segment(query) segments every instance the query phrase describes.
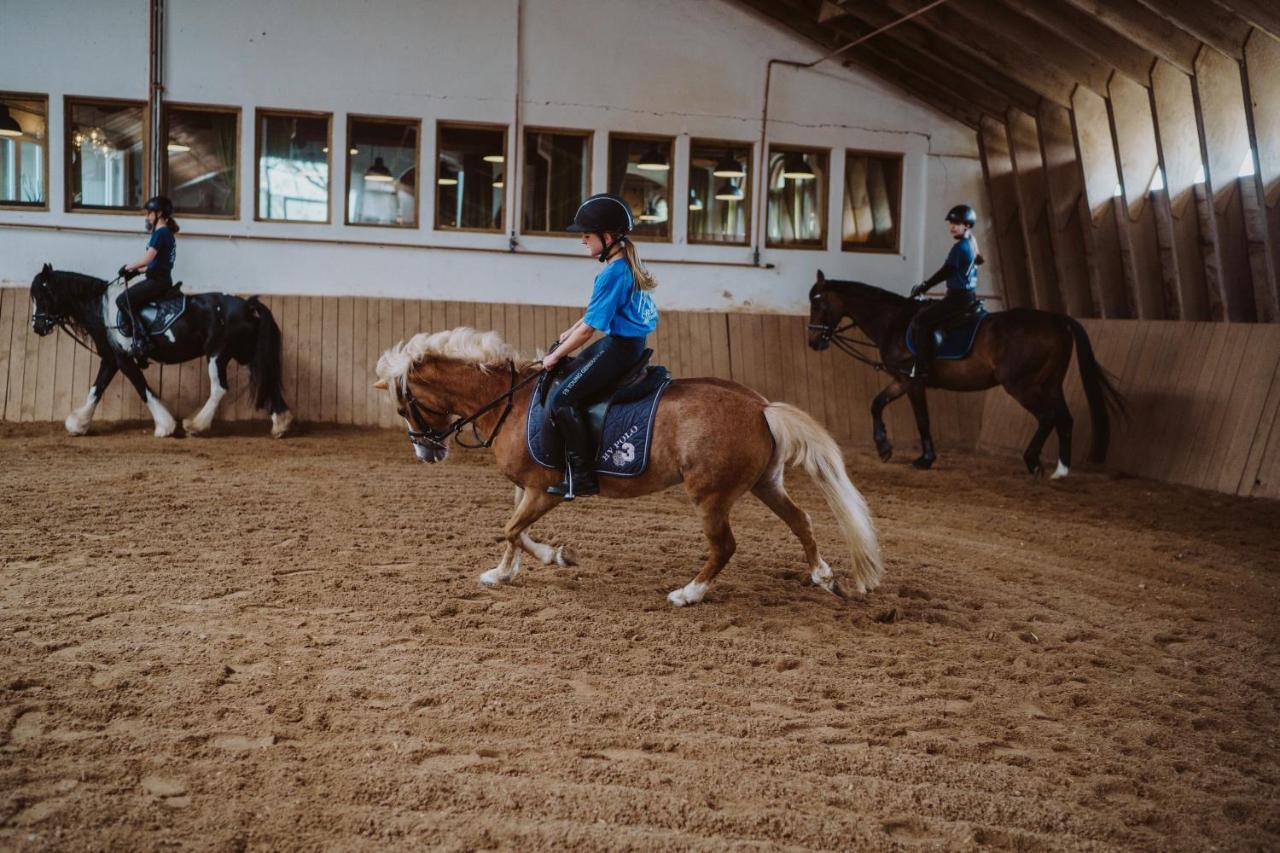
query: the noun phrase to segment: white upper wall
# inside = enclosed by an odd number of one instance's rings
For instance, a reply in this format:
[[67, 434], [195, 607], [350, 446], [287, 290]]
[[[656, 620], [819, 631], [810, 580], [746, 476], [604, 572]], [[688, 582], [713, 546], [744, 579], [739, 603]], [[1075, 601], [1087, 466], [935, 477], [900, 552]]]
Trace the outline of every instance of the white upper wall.
[[[596, 267], [577, 256], [581, 248], [569, 237], [519, 236], [521, 249], [575, 255], [554, 257], [506, 252], [509, 235], [435, 231], [432, 193], [423, 193], [417, 230], [344, 226], [345, 162], [335, 157], [331, 174], [331, 225], [254, 222], [253, 111], [260, 106], [333, 112], [333, 151], [345, 151], [346, 113], [421, 117], [423, 172], [433, 174], [436, 121], [463, 120], [512, 124], [515, 105], [517, 0], [384, 0], [360, 5], [338, 0], [167, 0], [166, 98], [172, 101], [232, 105], [242, 108], [239, 220], [184, 219], [177, 271], [193, 290], [382, 296], [584, 305]], [[974, 132], [869, 76], [826, 63], [807, 71], [775, 65], [770, 103], [769, 141], [827, 147], [831, 152], [826, 251], [762, 249], [763, 268], [752, 267], [753, 248], [686, 244], [684, 205], [673, 205], [672, 242], [640, 244], [661, 282], [658, 303], [667, 308], [804, 312], [815, 270], [905, 291], [939, 265], [951, 243], [940, 221], [949, 205], [963, 201], [986, 207]], [[727, 0], [524, 0], [521, 124], [593, 130], [593, 189], [605, 189], [609, 132], [645, 132], [676, 136], [675, 198], [683, 198], [690, 138], [729, 138], [758, 145], [765, 64], [773, 56], [806, 62], [821, 55], [810, 43]], [[26, 283], [42, 263], [104, 275], [138, 256], [143, 237], [138, 216], [63, 212], [63, 95], [86, 95], [145, 99], [147, 87], [147, 3], [143, 0], [0, 0], [0, 54], [7, 58], [0, 89], [50, 94], [50, 211], [0, 210], [0, 280]], [[840, 251], [841, 186], [845, 148], [902, 153], [905, 159], [900, 254], [866, 254]], [[4, 228], [17, 223], [62, 227], [58, 231]], [[995, 291], [990, 264], [981, 291]], [[752, 219], [760, 213], [757, 185]]]

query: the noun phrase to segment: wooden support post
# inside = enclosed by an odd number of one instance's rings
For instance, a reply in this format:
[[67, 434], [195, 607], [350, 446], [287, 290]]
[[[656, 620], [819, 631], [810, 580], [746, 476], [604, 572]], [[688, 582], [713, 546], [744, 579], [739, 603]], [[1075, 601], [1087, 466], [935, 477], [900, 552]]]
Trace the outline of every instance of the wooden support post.
[[1053, 257], [1054, 249], [1051, 234], [1048, 193], [1035, 118], [1011, 107], [1006, 118], [1006, 127], [1018, 201], [1019, 222], [1024, 244], [1027, 250], [1031, 289], [1034, 306], [1047, 311], [1061, 312], [1064, 308]]
[[1076, 317], [1099, 317], [1099, 309], [1091, 294], [1083, 229], [1090, 226], [1084, 196], [1083, 174], [1072, 136], [1071, 116], [1068, 110], [1044, 101], [1036, 118], [1049, 198], [1048, 204], [1054, 259], [1060, 289], [1066, 311]]
[[1085, 194], [1088, 212], [1084, 234], [1091, 286], [1097, 304], [1106, 318], [1131, 318], [1136, 315], [1126, 284], [1114, 197], [1119, 181], [1113, 140], [1106, 102], [1101, 97], [1080, 86], [1073, 95], [1073, 123], [1078, 157], [1083, 166]]
[[1280, 320], [1280, 41], [1255, 28], [1248, 38], [1241, 67], [1242, 83], [1246, 104], [1246, 117], [1254, 160], [1252, 206], [1255, 210], [1250, 235], [1250, 252], [1260, 276], [1255, 277], [1255, 296], [1259, 309], [1259, 318], [1274, 322]]
[[1018, 207], [1018, 193], [1004, 125], [991, 117], [983, 117], [978, 135], [980, 152], [990, 200], [994, 237], [999, 252], [1003, 286], [1004, 308], [1032, 307], [1028, 257], [1021, 230]]

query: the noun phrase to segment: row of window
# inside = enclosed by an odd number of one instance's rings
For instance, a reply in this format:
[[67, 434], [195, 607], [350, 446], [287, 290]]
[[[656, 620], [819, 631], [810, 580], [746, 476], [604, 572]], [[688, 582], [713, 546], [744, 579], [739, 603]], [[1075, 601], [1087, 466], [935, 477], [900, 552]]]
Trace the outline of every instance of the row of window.
[[[671, 169], [675, 148], [673, 136], [608, 134], [608, 188], [632, 204], [638, 238], [670, 241], [673, 204], [686, 203], [688, 242], [746, 246], [750, 241], [752, 143], [694, 138], [690, 144], [688, 183], [675, 197]], [[147, 106], [142, 102], [69, 97], [65, 101], [65, 208], [70, 211], [137, 210], [146, 194]], [[258, 108], [254, 115], [255, 217], [263, 222], [329, 222], [333, 114]], [[235, 107], [165, 104], [161, 125], [167, 141], [161, 191], [172, 198], [178, 213], [234, 220], [239, 212], [241, 110]], [[348, 115], [346, 141], [346, 225], [418, 228], [421, 121], [417, 119]], [[501, 232], [506, 230], [507, 126], [442, 121], [436, 125], [435, 229]], [[581, 201], [591, 193], [591, 131], [527, 128], [522, 139], [523, 168], [518, 196], [522, 234], [562, 234]], [[821, 248], [825, 246], [829, 149], [771, 144], [768, 151], [766, 244], [771, 247]], [[898, 251], [903, 158], [899, 154], [845, 151], [842, 242], [846, 250]], [[0, 206], [47, 208], [48, 102], [44, 96], [0, 93]]]

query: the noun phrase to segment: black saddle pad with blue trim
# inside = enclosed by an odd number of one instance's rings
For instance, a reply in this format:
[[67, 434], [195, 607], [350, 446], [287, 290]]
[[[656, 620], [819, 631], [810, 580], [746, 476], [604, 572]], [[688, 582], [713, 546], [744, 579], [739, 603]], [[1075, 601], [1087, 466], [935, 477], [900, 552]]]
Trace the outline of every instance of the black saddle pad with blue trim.
[[[982, 322], [989, 316], [987, 310], [979, 304], [977, 308], [947, 327], [941, 330], [942, 336], [941, 343], [936, 346], [934, 358], [956, 360], [966, 358], [970, 353]], [[910, 353], [918, 354], [914, 341], [914, 326], [909, 326], [906, 335], [906, 346]]]
[[180, 284], [172, 288], [161, 298], [148, 303], [140, 309], [138, 313], [149, 335], [160, 335], [167, 331], [182, 315], [187, 307], [187, 296], [179, 290]]
[[[614, 392], [611, 396], [588, 407], [587, 420], [597, 448], [594, 467], [598, 474], [622, 477], [638, 477], [646, 471], [652, 441], [654, 420], [661, 397], [672, 380], [668, 370], [660, 366], [648, 366], [643, 378]], [[564, 468], [563, 449], [558, 434], [547, 416], [546, 401], [551, 394], [544, 394], [542, 385], [551, 380], [544, 374], [533, 394], [526, 422], [527, 447], [532, 458], [543, 467], [559, 470]]]

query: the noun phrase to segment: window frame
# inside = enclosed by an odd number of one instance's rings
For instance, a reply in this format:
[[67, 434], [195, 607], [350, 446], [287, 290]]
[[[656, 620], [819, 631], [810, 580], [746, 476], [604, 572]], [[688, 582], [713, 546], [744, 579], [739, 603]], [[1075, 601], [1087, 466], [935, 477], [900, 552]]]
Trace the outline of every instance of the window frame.
[[755, 142], [713, 138], [691, 137], [689, 147], [689, 163], [685, 173], [686, 181], [684, 200], [687, 205], [688, 192], [691, 188], [694, 146], [722, 146], [726, 148], [745, 148], [747, 152], [746, 168], [747, 172], [742, 184], [745, 194], [740, 204], [744, 205], [745, 215], [745, 231], [743, 240], [736, 241], [711, 240], [694, 238], [691, 234], [691, 217], [686, 214], [686, 225], [685, 242], [692, 245], [727, 246], [739, 247], [751, 245], [754, 207], [753, 183], [755, 177], [752, 172]]
[[44, 102], [46, 120], [45, 139], [43, 144], [44, 152], [42, 159], [42, 182], [44, 201], [40, 203], [6, 202], [0, 199], [0, 210], [46, 212], [50, 210], [49, 160], [51, 145], [50, 97], [48, 94], [8, 91], [0, 91], [0, 102], [7, 99], [20, 100], [40, 100]]
[[[274, 224], [311, 226], [332, 224], [333, 179], [333, 112], [268, 107], [256, 107], [254, 113], [254, 153], [252, 165], [254, 176], [254, 222]], [[292, 220], [262, 217], [260, 210], [260, 182], [261, 178], [260, 167], [262, 135], [260, 129], [260, 119], [264, 116], [286, 117], [327, 118], [327, 163], [329, 180], [327, 182], [326, 218], [322, 220]]]
[[[609, 170], [612, 164], [612, 141], [616, 138], [630, 140], [646, 140], [665, 141], [670, 147], [669, 173], [670, 177], [666, 189], [666, 200], [668, 207], [670, 228], [666, 237], [659, 237], [636, 233], [634, 229], [628, 237], [635, 242], [668, 243], [675, 243], [674, 224], [675, 217], [674, 210], [673, 193], [675, 181], [676, 161], [678, 156], [677, 135], [623, 132], [610, 131], [607, 135], [606, 144], [606, 192], [615, 192], [611, 187]], [[635, 216], [635, 223], [639, 226], [639, 218]]]
[[848, 165], [850, 156], [862, 156], [896, 160], [898, 164], [898, 180], [894, 218], [894, 245], [890, 248], [873, 247], [868, 249], [857, 244], [849, 244], [844, 240], [843, 227], [843, 218], [845, 207], [845, 187], [843, 181], [840, 189], [841, 241], [841, 252], [849, 252], [857, 254], [874, 254], [893, 255], [900, 254], [902, 242], [902, 199], [905, 181], [905, 156], [904, 152], [878, 151], [868, 149], [846, 148], [844, 152], [844, 175], [847, 176]]
[[436, 121], [435, 146], [435, 160], [436, 170], [432, 172], [434, 192], [433, 197], [433, 221], [432, 230], [450, 233], [501, 234], [507, 232], [507, 217], [512, 213], [508, 208], [509, 187], [504, 186], [503, 212], [501, 224], [498, 228], [481, 228], [466, 226], [449, 226], [440, 224], [440, 196], [441, 188], [439, 182], [441, 159], [441, 134], [446, 129], [459, 129], [502, 130], [502, 148], [504, 159], [504, 183], [510, 183], [511, 174], [510, 151], [510, 126], [506, 124], [486, 122], [446, 120], [442, 119]]
[[[240, 218], [242, 164], [238, 161], [242, 145], [241, 106], [202, 104], [167, 101], [163, 103], [161, 124], [165, 140], [164, 161], [165, 165], [161, 174], [161, 183], [164, 193], [169, 194], [169, 175], [167, 142], [170, 131], [170, 110], [174, 108], [189, 111], [228, 114], [233, 114], [235, 118], [235, 129], [236, 151], [238, 158], [233, 190], [233, 214], [209, 214], [180, 211], [174, 211], [185, 218], [233, 221]], [[256, 174], [257, 160], [255, 156], [254, 167]], [[274, 222], [280, 220], [266, 220]]]
[[[593, 177], [594, 171], [594, 145], [595, 131], [590, 129], [537, 126], [522, 126], [523, 133], [544, 133], [582, 137], [586, 142], [585, 172], [587, 179], [588, 190], [587, 197], [593, 195], [594, 185]], [[577, 233], [561, 229], [541, 231], [525, 231], [523, 224], [524, 207], [521, 201], [518, 235], [522, 236], [539, 237], [579, 237]], [[520, 167], [520, 183], [518, 195], [523, 199], [523, 185], [527, 177], [527, 169], [522, 161]], [[528, 139], [521, 139], [522, 152], [528, 152]]]
[[[421, 189], [422, 165], [421, 161], [422, 139], [422, 122], [421, 118], [347, 113], [346, 118], [346, 140], [344, 165], [346, 174], [343, 198], [343, 224], [347, 226], [366, 228], [386, 228], [416, 230], [421, 228]], [[413, 125], [415, 129], [414, 171], [419, 182], [415, 188], [414, 197], [414, 224], [358, 222], [350, 221], [349, 201], [351, 186], [350, 149], [353, 144], [352, 137], [352, 121], [398, 125]], [[334, 148], [330, 145], [330, 153]]]
[[63, 100], [63, 211], [67, 213], [136, 216], [141, 212], [141, 207], [75, 206], [72, 201], [71, 156], [72, 109], [78, 105], [106, 105], [118, 107], [141, 107], [143, 111], [142, 120], [142, 139], [143, 161], [141, 189], [142, 203], [153, 195], [150, 183], [149, 153], [151, 148], [151, 110], [148, 101], [90, 96], [64, 95]]
[[[761, 178], [765, 194], [765, 204], [764, 241], [766, 249], [810, 251], [827, 251], [828, 246], [831, 193], [830, 178], [832, 148], [807, 145], [769, 142], [764, 161], [764, 173]], [[795, 152], [806, 154], [820, 153], [825, 159], [823, 179], [827, 185], [821, 199], [823, 215], [821, 232], [817, 240], [798, 244], [777, 243], [770, 239], [768, 225], [769, 199], [769, 163], [774, 152], [782, 153]]]

